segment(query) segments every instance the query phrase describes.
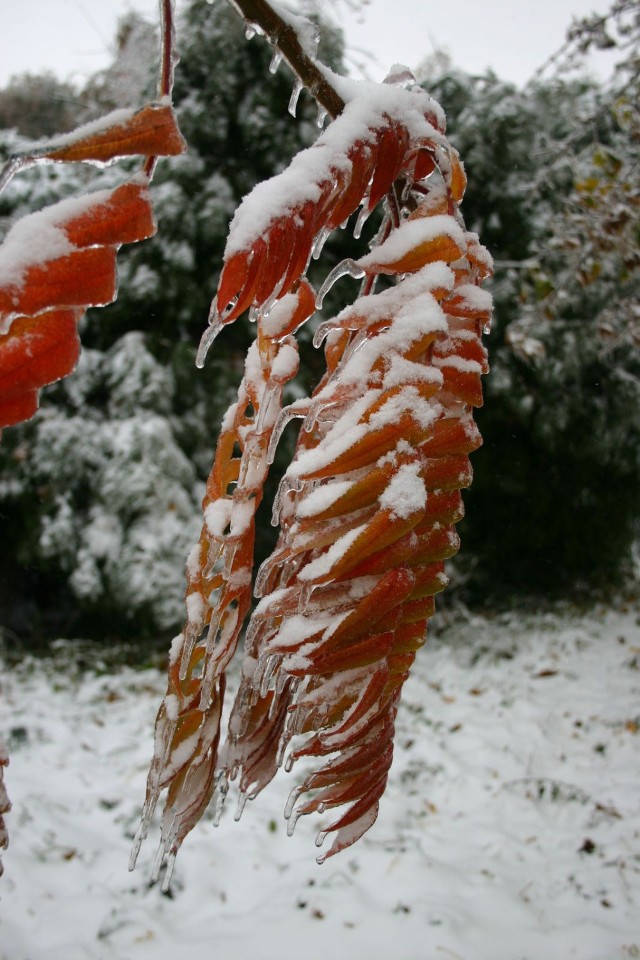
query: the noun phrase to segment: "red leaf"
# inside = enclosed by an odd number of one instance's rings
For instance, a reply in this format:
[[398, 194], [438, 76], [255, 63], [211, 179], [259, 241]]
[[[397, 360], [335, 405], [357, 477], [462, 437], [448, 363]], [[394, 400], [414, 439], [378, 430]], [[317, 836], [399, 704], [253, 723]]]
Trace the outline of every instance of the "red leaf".
[[90, 124], [80, 128], [65, 138], [68, 142], [39, 154], [52, 160], [108, 162], [118, 157], [137, 155], [158, 156], [169, 156], [181, 154], [186, 150], [186, 144], [180, 133], [172, 107], [168, 104], [148, 104], [135, 113], [124, 119], [120, 119], [118, 111], [113, 117], [112, 122], [102, 127]]
[[0, 317], [21, 314], [32, 315], [49, 307], [68, 306], [101, 305], [112, 302], [116, 295], [116, 248], [112, 246], [79, 249], [69, 254], [44, 263], [27, 267], [22, 284], [12, 283], [0, 288]]
[[66, 376], [75, 366], [79, 353], [79, 340], [77, 336], [76, 327], [79, 311], [49, 311], [34, 317], [21, 317], [15, 320], [8, 334], [0, 338], [0, 427], [9, 426], [31, 417], [37, 409], [37, 388]]

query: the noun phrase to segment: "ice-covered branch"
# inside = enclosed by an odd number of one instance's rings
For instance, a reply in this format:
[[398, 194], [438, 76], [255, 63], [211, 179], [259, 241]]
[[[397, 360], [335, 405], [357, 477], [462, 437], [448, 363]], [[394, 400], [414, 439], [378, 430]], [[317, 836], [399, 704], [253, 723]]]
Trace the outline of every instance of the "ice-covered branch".
[[327, 75], [306, 47], [296, 26], [297, 18], [286, 15], [266, 0], [227, 0], [240, 13], [249, 29], [256, 30], [264, 34], [289, 65], [300, 82], [310, 93], [321, 107], [333, 118], [342, 112], [345, 103], [330, 81]]

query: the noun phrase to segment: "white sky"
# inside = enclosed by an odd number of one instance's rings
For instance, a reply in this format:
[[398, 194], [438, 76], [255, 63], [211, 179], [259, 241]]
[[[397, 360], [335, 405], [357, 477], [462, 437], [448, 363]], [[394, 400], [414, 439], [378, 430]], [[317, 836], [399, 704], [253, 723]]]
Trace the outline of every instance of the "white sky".
[[[376, 58], [368, 61], [371, 79], [381, 79], [390, 65], [398, 61], [414, 67], [438, 47], [447, 49], [456, 64], [469, 72], [481, 72], [490, 65], [503, 78], [523, 83], [562, 43], [572, 16], [607, 10], [609, 0], [451, 0], [445, 4], [418, 0], [368, 0], [360, 16], [349, 10], [349, 0], [338, 0], [332, 5], [358, 61], [362, 61], [365, 50]], [[82, 78], [107, 65], [117, 17], [129, 8], [157, 17], [157, 0], [0, 0], [3, 9], [0, 36], [0, 85], [4, 85], [12, 74], [50, 69], [62, 77]]]

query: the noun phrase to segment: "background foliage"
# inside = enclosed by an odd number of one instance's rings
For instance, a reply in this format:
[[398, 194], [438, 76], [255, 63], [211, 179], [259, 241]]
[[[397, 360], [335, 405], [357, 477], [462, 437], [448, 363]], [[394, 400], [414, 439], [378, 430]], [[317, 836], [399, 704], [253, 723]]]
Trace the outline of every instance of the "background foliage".
[[[316, 137], [315, 109], [303, 98], [295, 122], [286, 111], [292, 82], [284, 69], [267, 81], [269, 50], [259, 41], [247, 44], [232, 12], [194, 0], [184, 10], [174, 99], [190, 153], [160, 166], [153, 185], [159, 236], [120, 254], [120, 292], [117, 304], [88, 317], [81, 331], [84, 349], [75, 375], [43, 393], [41, 410], [31, 422], [5, 432], [0, 456], [0, 607], [0, 625], [28, 641], [72, 634], [103, 639], [165, 634], [181, 623], [183, 559], [199, 528], [198, 506], [220, 417], [236, 388], [247, 343], [247, 325], [227, 330], [201, 373], [194, 370], [195, 349], [204, 326], [230, 215], [252, 184], [280, 170], [295, 152]], [[485, 383], [486, 405], [478, 418], [486, 444], [474, 457], [475, 482], [468, 494], [458, 581], [472, 601], [597, 590], [620, 582], [629, 568], [638, 523], [640, 467], [640, 366], [637, 349], [640, 250], [638, 153], [640, 136], [637, 46], [640, 25], [609, 35], [621, 17], [598, 29], [586, 22], [577, 36], [585, 50], [605, 34], [621, 50], [621, 66], [611, 85], [555, 71], [519, 90], [491, 74], [475, 78], [444, 64], [426, 85], [447, 111], [450, 135], [466, 162], [469, 180], [464, 214], [498, 260], [494, 288], [496, 319], [490, 342], [492, 374]], [[7, 155], [26, 137], [54, 133], [113, 106], [139, 102], [153, 85], [155, 46], [152, 28], [132, 16], [122, 24], [113, 66], [78, 90], [47, 77], [16, 77], [0, 96], [0, 150]], [[1, 232], [15, 217], [78, 190], [96, 172], [62, 167], [33, 169], [0, 198]], [[325, 28], [323, 59], [340, 67], [341, 39]], [[266, 519], [259, 534], [266, 544], [271, 533]], [[99, 178], [111, 183], [109, 168]]]

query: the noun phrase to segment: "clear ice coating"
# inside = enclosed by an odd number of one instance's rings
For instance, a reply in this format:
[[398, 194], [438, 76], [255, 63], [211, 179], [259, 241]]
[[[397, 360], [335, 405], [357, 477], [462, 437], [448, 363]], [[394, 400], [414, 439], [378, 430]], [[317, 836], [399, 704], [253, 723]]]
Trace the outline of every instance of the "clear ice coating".
[[238, 799], [238, 803], [234, 814], [234, 818], [237, 822], [240, 820], [244, 811], [246, 804], [250, 797], [245, 793], [241, 793]]
[[305, 417], [307, 413], [307, 408], [302, 408], [297, 407], [292, 404], [280, 411], [271, 435], [267, 451], [266, 461], [270, 466], [274, 461], [277, 448], [283, 433], [286, 427], [292, 419]]
[[363, 204], [359, 212], [353, 232], [354, 239], [359, 239], [361, 236], [362, 230], [372, 211], [367, 204]]
[[36, 162], [33, 158], [17, 155], [9, 158], [0, 170], [0, 193], [2, 193], [14, 176], [21, 171], [27, 169]]
[[349, 276], [355, 279], [360, 279], [365, 276], [365, 271], [352, 259], [346, 259], [337, 264], [325, 279], [317, 294], [316, 303], [317, 309], [321, 309], [324, 299], [335, 283], [345, 276]]
[[314, 242], [312, 249], [312, 258], [315, 260], [319, 259], [322, 253], [326, 241], [331, 234], [331, 230], [328, 228], [323, 228], [318, 234]]
[[[362, 649], [348, 637], [362, 622], [368, 629], [377, 600], [369, 597], [383, 573], [349, 580], [350, 567], [331, 578], [344, 554], [334, 548], [343, 521], [335, 510], [336, 488], [347, 490], [379, 460], [365, 461], [359, 447], [351, 458], [349, 442], [353, 436], [366, 439], [369, 420], [355, 404], [367, 390], [372, 419], [381, 408], [385, 415], [376, 418], [391, 433], [391, 417], [401, 418], [407, 406], [405, 395], [391, 392], [409, 379], [409, 365], [415, 370], [419, 364], [404, 357], [409, 348], [402, 325], [396, 325], [397, 337], [379, 341], [386, 345], [380, 364], [395, 361], [388, 385], [383, 379], [388, 375], [372, 368], [371, 356], [376, 352], [364, 349], [383, 326], [374, 305], [360, 306], [341, 320], [326, 320], [318, 329], [313, 344], [319, 346], [331, 331], [327, 350], [327, 384], [323, 379], [314, 399], [300, 399], [281, 411], [283, 384], [295, 366], [292, 329], [296, 308], [279, 305], [270, 322], [265, 322], [288, 277], [286, 296], [293, 299], [298, 288], [291, 286], [295, 266], [298, 278], [305, 275], [298, 260], [304, 256], [320, 257], [332, 211], [342, 218], [346, 211], [359, 211], [347, 220], [355, 223], [354, 236], [359, 237], [368, 216], [371, 195], [365, 189], [375, 178], [378, 183], [390, 161], [374, 142], [389, 120], [371, 90], [366, 93], [368, 139], [350, 139], [351, 131], [337, 127], [320, 136], [324, 146], [331, 144], [326, 176], [315, 177], [315, 167], [302, 160], [293, 189], [256, 191], [256, 205], [244, 207], [250, 226], [243, 232], [236, 221], [235, 250], [242, 253], [218, 297], [229, 296], [219, 312], [214, 309], [198, 350], [198, 366], [202, 366], [210, 345], [240, 302], [249, 307], [249, 320], [257, 321], [256, 343], [245, 366], [245, 377], [238, 401], [224, 420], [229, 451], [224, 445], [213, 484], [219, 502], [232, 497], [235, 509], [206, 516], [209, 541], [224, 542], [221, 556], [216, 557], [216, 591], [207, 592], [206, 566], [198, 582], [198, 601], [191, 604], [192, 630], [185, 628], [179, 679], [200, 686], [200, 745], [210, 748], [220, 729], [210, 719], [222, 700], [223, 669], [234, 652], [244, 600], [251, 588], [251, 545], [242, 538], [253, 522], [252, 498], [260, 499], [268, 463], [273, 462], [276, 445], [290, 418], [306, 418], [299, 435], [298, 456], [288, 477], [285, 472], [273, 505], [273, 523], [281, 522], [281, 538], [275, 552], [257, 572], [254, 595], [265, 596], [248, 623], [239, 689], [229, 719], [227, 738], [216, 758], [212, 747], [209, 766], [200, 767], [208, 791], [215, 775], [215, 822], [218, 821], [229, 783], [240, 776], [240, 795], [236, 819], [267, 782], [265, 770], [282, 765], [289, 771], [296, 759], [325, 757], [338, 752], [342, 765], [331, 770], [315, 766], [332, 789], [322, 792], [323, 778], [309, 779], [292, 791], [284, 814], [293, 833], [297, 817], [313, 810], [320, 813], [345, 803], [351, 761], [368, 742], [361, 739], [378, 706], [388, 707], [387, 720], [376, 721], [377, 740], [392, 735], [393, 704], [380, 693], [387, 681], [384, 662], [378, 671], [353, 666], [351, 659], [373, 656], [385, 645], [368, 636]], [[179, 699], [180, 720], [191, 721], [190, 713], [196, 700], [171, 694], [161, 715], [152, 779], [153, 803], [176, 770], [181, 777], [185, 757], [192, 746], [173, 720]], [[158, 869], [173, 853], [192, 824], [188, 821], [195, 804], [208, 798], [203, 788], [199, 796], [188, 777], [171, 792]], [[420, 149], [431, 134], [409, 132], [414, 141], [402, 161], [407, 176], [407, 193], [389, 196], [388, 213], [370, 246], [385, 240], [408, 214], [410, 170], [415, 169], [416, 142]], [[319, 845], [331, 830], [333, 846], [317, 860], [320, 862], [356, 840], [374, 821], [378, 803], [351, 824], [338, 821], [319, 834]], [[283, 255], [279, 247], [290, 223], [303, 228], [310, 221], [300, 218], [310, 190], [319, 190], [320, 201], [309, 201], [316, 236], [312, 252], [305, 230], [299, 256]], [[362, 279], [361, 296], [371, 294], [376, 275], [365, 272], [354, 260], [345, 260], [329, 273], [317, 297], [319, 307], [334, 283], [343, 276]], [[253, 270], [260, 265], [251, 258], [265, 251], [274, 272], [284, 271], [279, 282], [271, 277], [243, 294], [247, 263]], [[384, 104], [398, 102], [400, 112], [390, 119], [402, 126], [414, 107], [394, 95], [402, 92], [385, 89]], [[404, 437], [389, 455], [378, 459], [395, 467], [409, 445]], [[291, 95], [290, 112], [294, 115], [302, 85], [297, 78]], [[394, 70], [391, 82], [401, 87], [410, 81], [401, 69]], [[390, 397], [382, 408], [370, 399], [388, 387]], [[348, 533], [358, 535], [353, 523], [369, 516], [369, 504], [362, 514], [349, 521]], [[270, 70], [275, 73], [283, 55], [274, 47]], [[361, 738], [344, 760], [344, 749], [352, 736]], [[194, 753], [186, 762], [196, 768], [202, 755]], [[288, 753], [295, 736], [306, 740]], [[208, 635], [203, 610], [212, 615]], [[318, 108], [318, 123], [323, 126], [325, 109]], [[268, 302], [261, 302], [262, 292], [271, 286]], [[271, 229], [279, 216], [283, 225], [279, 232]], [[302, 794], [313, 793], [314, 800], [300, 801]], [[247, 24], [247, 35], [256, 33], [255, 25]], [[458, 415], [449, 402], [447, 416]], [[358, 179], [357, 162], [365, 163]], [[312, 299], [309, 286], [300, 291]], [[379, 768], [371, 769], [380, 784]], [[352, 470], [341, 463], [356, 462]], [[341, 627], [355, 613], [355, 621]], [[296, 303], [306, 308], [302, 295]]]
[[289, 102], [288, 107], [288, 111], [292, 117], [296, 118], [298, 100], [303, 87], [302, 81], [297, 77], [296, 77]]
[[297, 478], [293, 480], [285, 475], [281, 479], [273, 504], [271, 523], [274, 526], [278, 526], [283, 508], [286, 495], [292, 492], [301, 492], [305, 483]]
[[273, 52], [271, 60], [269, 66], [269, 71], [272, 75], [276, 74], [281, 63], [283, 58], [282, 52], [280, 50], [277, 46], [274, 46]]
[[195, 362], [198, 369], [203, 369], [209, 349], [221, 331], [223, 326], [222, 321], [214, 319], [205, 330], [202, 336], [198, 349]]
[[323, 129], [327, 116], [328, 116], [328, 112], [326, 108], [318, 104], [316, 119], [316, 124], [319, 129]]

